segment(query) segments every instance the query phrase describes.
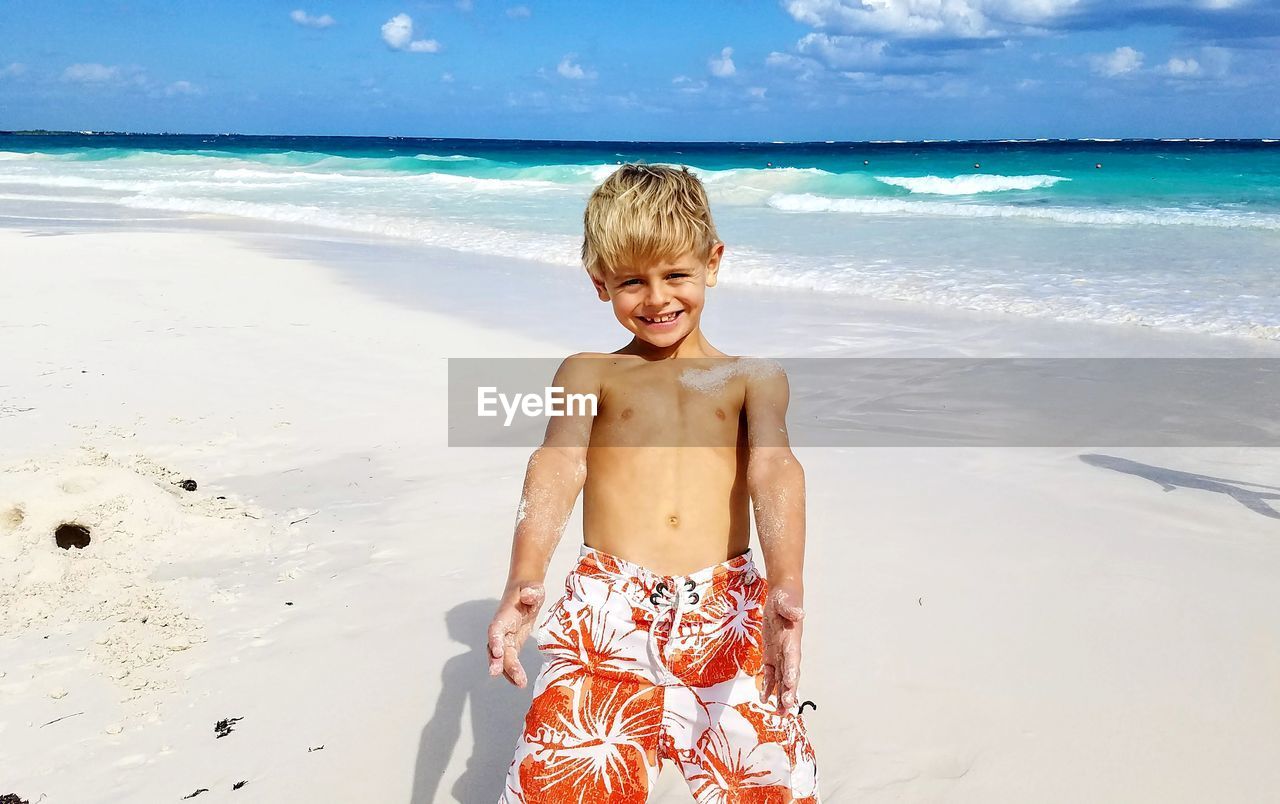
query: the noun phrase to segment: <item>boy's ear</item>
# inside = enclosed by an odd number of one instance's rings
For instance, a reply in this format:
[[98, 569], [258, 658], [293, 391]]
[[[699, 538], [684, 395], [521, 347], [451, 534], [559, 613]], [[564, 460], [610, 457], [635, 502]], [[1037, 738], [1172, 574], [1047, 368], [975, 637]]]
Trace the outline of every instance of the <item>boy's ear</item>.
[[724, 243], [717, 243], [711, 251], [708, 261], [705, 286], [712, 287], [716, 285], [718, 274], [718, 270], [724, 251]]
[[595, 288], [599, 299], [606, 302], [610, 300], [605, 283], [601, 280], [593, 276], [589, 275], [593, 285]]

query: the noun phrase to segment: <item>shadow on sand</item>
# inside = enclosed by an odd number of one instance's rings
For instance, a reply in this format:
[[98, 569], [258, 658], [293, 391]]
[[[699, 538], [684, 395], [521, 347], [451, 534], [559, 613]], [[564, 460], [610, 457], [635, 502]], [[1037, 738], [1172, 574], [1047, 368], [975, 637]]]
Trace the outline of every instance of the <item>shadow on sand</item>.
[[[498, 800], [532, 694], [532, 682], [541, 666], [541, 656], [531, 638], [522, 649], [520, 657], [530, 681], [525, 689], [516, 688], [502, 678], [491, 678], [487, 672], [486, 631], [498, 604], [496, 598], [465, 602], [449, 610], [445, 616], [447, 630], [451, 639], [467, 647], [467, 652], [452, 657], [444, 665], [440, 695], [431, 718], [422, 731], [416, 764], [411, 804], [433, 804], [438, 801], [456, 801], [465, 804], [491, 804]], [[442, 793], [440, 788], [445, 771], [459, 742], [463, 715], [468, 708], [470, 713], [473, 744], [465, 769], [449, 791]]]
[[1159, 485], [1166, 492], [1181, 488], [1195, 489], [1225, 494], [1255, 513], [1271, 518], [1280, 519], [1280, 513], [1267, 500], [1280, 500], [1280, 493], [1270, 493], [1251, 489], [1265, 489], [1275, 492], [1280, 492], [1280, 488], [1246, 481], [1224, 479], [1149, 465], [1114, 456], [1095, 454], [1084, 454], [1079, 456], [1082, 461], [1089, 465], [1142, 477]]

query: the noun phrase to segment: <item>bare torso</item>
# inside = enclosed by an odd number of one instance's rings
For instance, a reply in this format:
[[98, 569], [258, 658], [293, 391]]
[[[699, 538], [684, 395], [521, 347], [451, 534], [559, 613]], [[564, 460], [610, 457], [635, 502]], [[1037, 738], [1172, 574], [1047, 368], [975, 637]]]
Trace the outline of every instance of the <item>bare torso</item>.
[[631, 355], [606, 355], [599, 358], [599, 404], [591, 432], [583, 497], [584, 542], [589, 546], [665, 574], [683, 575], [724, 561], [747, 550], [750, 538], [745, 401], [746, 383], [732, 358], [648, 361]]

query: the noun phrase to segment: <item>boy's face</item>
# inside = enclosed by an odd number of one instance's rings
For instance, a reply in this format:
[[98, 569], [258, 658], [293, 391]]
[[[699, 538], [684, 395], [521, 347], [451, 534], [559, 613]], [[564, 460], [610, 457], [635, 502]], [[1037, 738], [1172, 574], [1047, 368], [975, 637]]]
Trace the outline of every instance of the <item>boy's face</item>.
[[621, 269], [601, 279], [592, 279], [600, 299], [612, 303], [614, 314], [622, 325], [637, 337], [657, 347], [667, 347], [675, 344], [698, 328], [707, 287], [714, 286], [724, 245], [717, 243], [706, 260], [689, 252], [676, 259], [647, 266]]

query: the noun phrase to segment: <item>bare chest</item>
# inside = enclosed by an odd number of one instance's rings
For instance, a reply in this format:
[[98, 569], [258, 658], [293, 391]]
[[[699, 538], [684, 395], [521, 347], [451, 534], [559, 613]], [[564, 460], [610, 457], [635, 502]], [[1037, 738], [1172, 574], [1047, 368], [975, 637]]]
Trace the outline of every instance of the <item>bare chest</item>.
[[631, 372], [611, 379], [603, 388], [591, 435], [591, 446], [679, 447], [684, 446], [717, 447], [736, 447], [745, 436], [744, 389], [741, 382], [727, 382], [707, 387], [685, 381], [677, 373]]

